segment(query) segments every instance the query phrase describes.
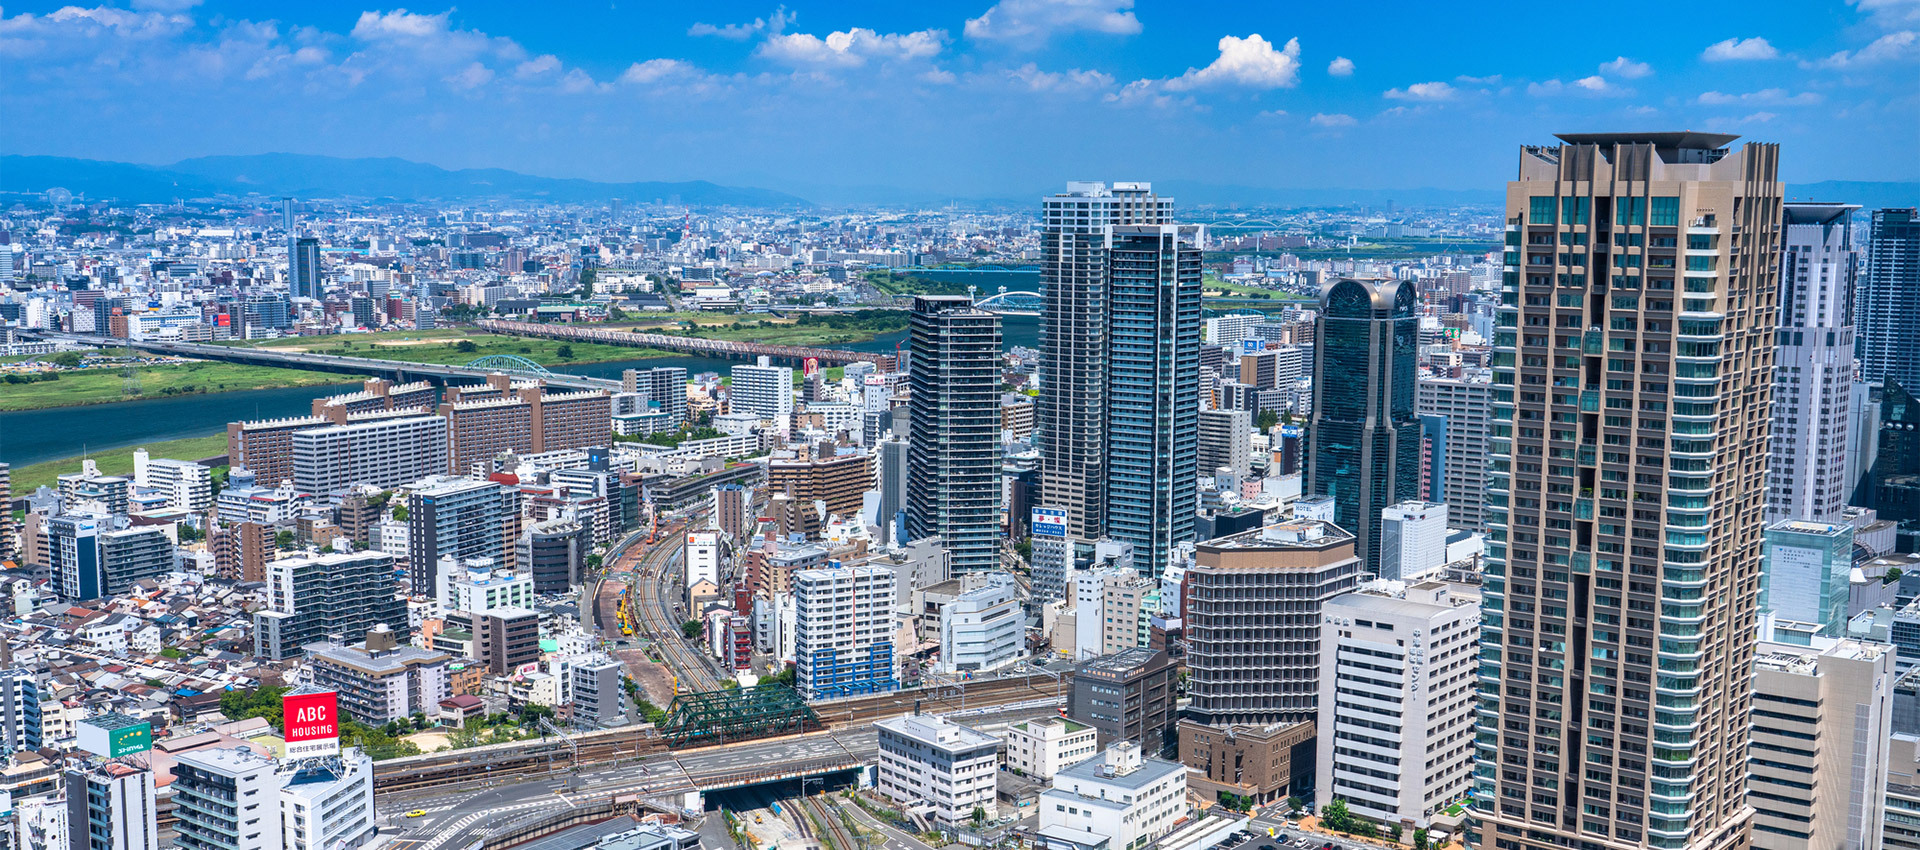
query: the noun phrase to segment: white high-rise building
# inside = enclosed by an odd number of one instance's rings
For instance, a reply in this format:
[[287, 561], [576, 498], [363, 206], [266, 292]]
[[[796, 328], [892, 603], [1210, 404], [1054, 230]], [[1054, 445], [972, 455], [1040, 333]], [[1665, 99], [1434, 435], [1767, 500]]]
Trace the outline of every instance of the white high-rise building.
[[298, 431], [291, 435], [295, 486], [303, 492], [318, 495], [338, 493], [360, 483], [388, 489], [447, 472], [447, 420], [437, 415], [363, 421]]
[[1381, 545], [1380, 578], [1398, 580], [1413, 580], [1446, 564], [1448, 509], [1446, 504], [1421, 501], [1409, 501], [1389, 506], [1382, 511], [1380, 537]]
[[795, 571], [791, 578], [794, 596], [796, 689], [806, 701], [897, 690], [896, 660], [893, 656], [895, 572], [878, 566], [840, 566], [836, 561], [831, 568]]
[[1879, 850], [1888, 787], [1895, 651], [1884, 644], [1814, 637], [1810, 646], [1760, 642], [1754, 666], [1752, 743], [1747, 755], [1749, 805], [1753, 806], [1752, 846], [1761, 850], [1780, 850], [1827, 847]]
[[290, 850], [350, 850], [368, 843], [376, 836], [372, 759], [358, 748], [348, 747], [337, 758], [309, 759], [280, 766], [285, 784], [279, 794], [285, 847]]
[[[158, 850], [158, 837], [155, 781], [151, 769], [124, 760], [108, 761], [71, 762], [65, 774], [68, 841], [65, 846], [71, 850]], [[177, 841], [175, 846], [191, 846]]]
[[1138, 848], [1167, 834], [1187, 815], [1187, 768], [1180, 763], [1143, 757], [1137, 742], [1119, 740], [1097, 758], [1082, 760], [1055, 773], [1051, 787], [1040, 795], [1038, 832], [1044, 847], [1087, 847], [1103, 841], [1113, 848]]
[[285, 847], [280, 792], [285, 780], [278, 772], [274, 760], [244, 745], [187, 751], [175, 755], [173, 791], [174, 810], [177, 818], [175, 846], [183, 850], [280, 850]]
[[685, 586], [690, 588], [702, 581], [719, 586], [719, 534], [714, 532], [689, 532], [687, 536], [684, 558], [685, 564]]
[[1205, 318], [1206, 344], [1216, 346], [1237, 345], [1249, 335], [1251, 329], [1267, 320], [1264, 314], [1253, 313], [1245, 315], [1232, 315]]
[[1860, 207], [1846, 204], [1786, 203], [1783, 207], [1779, 312], [1773, 388], [1772, 429], [1768, 469], [1767, 522], [1796, 519], [1824, 522], [1836, 520], [1851, 493], [1846, 479], [1849, 415], [1852, 389], [1854, 345], [1853, 307], [1857, 262], [1851, 239], [1851, 214]]
[[169, 507], [202, 513], [211, 507], [213, 501], [211, 469], [194, 462], [166, 458], [150, 460], [145, 449], [136, 449], [134, 453], [135, 469], [134, 482], [136, 486], [158, 490], [166, 494]]
[[1401, 825], [1408, 831], [1426, 827], [1432, 817], [1465, 795], [1473, 783], [1475, 674], [1478, 664], [1480, 597], [1476, 587], [1437, 581], [1420, 582], [1373, 581], [1323, 604], [1319, 668], [1324, 682], [1318, 708], [1316, 802], [1321, 805], [1343, 798], [1352, 812], [1378, 822]]
[[729, 410], [734, 413], [747, 412], [769, 421], [783, 434], [790, 428], [793, 409], [793, 368], [785, 366], [772, 366], [768, 357], [762, 356], [756, 365], [735, 365], [730, 371]]

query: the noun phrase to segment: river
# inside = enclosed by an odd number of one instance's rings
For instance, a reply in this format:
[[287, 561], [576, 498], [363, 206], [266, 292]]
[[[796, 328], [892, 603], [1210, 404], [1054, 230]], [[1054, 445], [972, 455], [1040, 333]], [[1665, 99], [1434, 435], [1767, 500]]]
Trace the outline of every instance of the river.
[[[341, 393], [350, 384], [238, 391], [91, 405], [0, 413], [0, 461], [19, 467], [75, 456], [84, 451], [97, 451], [213, 434], [224, 430], [228, 421], [306, 415], [314, 398]], [[710, 371], [727, 375], [736, 361], [688, 356], [673, 356], [551, 367], [558, 371], [591, 377], [618, 378], [624, 369], [679, 365], [691, 374]], [[1038, 347], [1039, 317], [1007, 316], [1002, 318], [1006, 346]], [[889, 353], [906, 341], [905, 331], [837, 347], [864, 352]]]

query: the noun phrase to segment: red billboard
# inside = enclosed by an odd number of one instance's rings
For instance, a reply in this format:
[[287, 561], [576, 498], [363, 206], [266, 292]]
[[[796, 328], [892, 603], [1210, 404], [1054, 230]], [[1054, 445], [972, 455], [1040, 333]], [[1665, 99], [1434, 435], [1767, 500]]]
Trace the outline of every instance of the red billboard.
[[299, 758], [337, 754], [339, 747], [339, 718], [336, 692], [288, 694], [283, 697], [283, 726], [288, 758]]

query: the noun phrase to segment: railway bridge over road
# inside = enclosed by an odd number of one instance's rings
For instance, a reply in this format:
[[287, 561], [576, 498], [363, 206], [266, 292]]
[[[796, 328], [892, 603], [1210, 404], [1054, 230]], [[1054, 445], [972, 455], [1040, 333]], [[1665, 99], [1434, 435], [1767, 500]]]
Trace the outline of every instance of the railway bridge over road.
[[655, 333], [618, 331], [568, 325], [491, 319], [474, 322], [477, 328], [493, 333], [656, 349], [728, 359], [751, 360], [764, 355], [776, 361], [798, 366], [811, 359], [823, 366], [843, 366], [855, 362], [874, 361], [878, 355], [841, 349], [752, 343]]

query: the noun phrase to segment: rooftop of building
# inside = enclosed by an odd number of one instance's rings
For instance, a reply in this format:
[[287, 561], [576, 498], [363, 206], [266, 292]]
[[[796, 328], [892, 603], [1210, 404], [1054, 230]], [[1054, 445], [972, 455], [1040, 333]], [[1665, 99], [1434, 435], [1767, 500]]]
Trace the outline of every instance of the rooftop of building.
[[1877, 643], [1815, 636], [1811, 645], [1802, 646], [1766, 641], [1760, 643], [1755, 659], [1755, 668], [1809, 676], [1818, 675], [1818, 659], [1823, 657], [1872, 663], [1893, 650], [1893, 646]]
[[1172, 774], [1183, 774], [1187, 768], [1180, 763], [1141, 756], [1137, 745], [1129, 741], [1122, 741], [1108, 747], [1100, 756], [1087, 759], [1058, 771], [1054, 780], [1056, 789], [1067, 780], [1087, 781], [1130, 790], [1148, 787]]
[[1354, 535], [1328, 521], [1295, 519], [1267, 525], [1261, 528], [1204, 542], [1197, 546], [1201, 549], [1226, 550], [1269, 549], [1322, 549], [1354, 541]]
[[993, 736], [953, 722], [943, 717], [928, 715], [906, 715], [898, 717], [887, 718], [874, 722], [876, 727], [890, 732], [915, 739], [942, 750], [951, 751], [968, 750], [999, 745], [1000, 739]]
[[308, 657], [315, 660], [323, 660], [375, 675], [390, 674], [400, 672], [412, 666], [444, 662], [452, 658], [448, 654], [406, 645], [387, 650], [370, 652], [363, 646], [344, 646], [328, 643], [319, 643], [305, 647]]
[[1156, 663], [1157, 658], [1164, 659], [1165, 651], [1144, 647], [1133, 647], [1082, 662], [1076, 670], [1076, 676], [1089, 676], [1116, 681], [1122, 681], [1140, 674]]

